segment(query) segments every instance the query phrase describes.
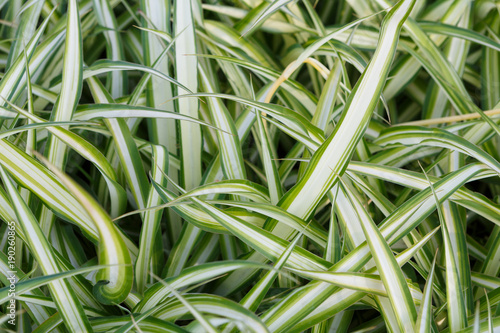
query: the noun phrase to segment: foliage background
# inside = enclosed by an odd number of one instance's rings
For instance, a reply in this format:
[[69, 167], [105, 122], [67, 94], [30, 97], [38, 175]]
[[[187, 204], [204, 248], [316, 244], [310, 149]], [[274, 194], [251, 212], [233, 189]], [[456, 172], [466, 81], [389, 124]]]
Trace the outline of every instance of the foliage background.
[[[500, 4], [492, 0], [322, 0], [314, 1], [118, 0], [0, 0], [0, 179], [0, 312], [0, 323], [5, 331], [30, 332], [252, 332], [500, 332], [500, 182], [500, 108]], [[16, 325], [9, 324], [10, 276], [15, 274]]]

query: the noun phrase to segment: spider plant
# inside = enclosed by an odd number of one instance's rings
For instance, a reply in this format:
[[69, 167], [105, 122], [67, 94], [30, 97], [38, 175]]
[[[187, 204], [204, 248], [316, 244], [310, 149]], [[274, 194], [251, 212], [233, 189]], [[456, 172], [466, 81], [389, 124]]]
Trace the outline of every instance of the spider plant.
[[66, 0], [0, 0], [0, 328], [8, 332], [419, 332], [500, 332], [500, 5], [493, 0], [301, 0]]

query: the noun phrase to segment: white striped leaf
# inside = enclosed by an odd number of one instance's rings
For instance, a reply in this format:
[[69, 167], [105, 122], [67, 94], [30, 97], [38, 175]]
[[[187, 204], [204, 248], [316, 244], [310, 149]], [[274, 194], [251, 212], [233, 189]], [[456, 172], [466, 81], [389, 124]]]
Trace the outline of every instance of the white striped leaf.
[[[3, 182], [6, 187], [13, 205], [18, 219], [27, 241], [27, 245], [30, 249], [45, 275], [56, 274], [62, 272], [56, 260], [55, 256], [35, 217], [29, 208], [23, 200], [12, 182], [3, 167], [0, 167]], [[91, 332], [90, 325], [81, 305], [66, 280], [50, 280], [49, 285], [50, 289], [57, 307], [61, 314], [67, 328], [73, 331], [84, 332]], [[7, 297], [9, 297], [9, 291], [6, 289]]]
[[416, 324], [415, 331], [421, 333], [429, 332], [431, 327], [431, 322], [433, 321], [432, 302], [432, 297], [433, 285], [437, 253], [434, 260], [424, 289], [423, 296], [423, 301], [420, 307]]
[[45, 162], [53, 173], [60, 179], [72, 194], [84, 208], [94, 223], [99, 235], [98, 252], [99, 263], [107, 267], [98, 272], [97, 277], [97, 281], [94, 287], [94, 294], [101, 303], [110, 305], [121, 303], [128, 295], [132, 289], [133, 277], [133, 271], [130, 254], [122, 235], [118, 230], [111, 220], [109, 216], [90, 194], [89, 194], [78, 184], [68, 176], [63, 173], [54, 166], [45, 160]]
[[401, 127], [395, 127], [384, 131], [375, 143], [385, 146], [393, 144], [414, 145], [423, 145], [436, 146], [453, 150], [455, 150], [468, 155], [487, 165], [498, 174], [500, 174], [500, 163], [488, 154], [483, 151], [478, 147], [472, 144], [466, 140], [456, 135], [441, 129], [432, 129], [420, 127], [408, 126]]
[[[226, 261], [210, 263], [184, 269], [181, 274], [175, 277], [167, 278], [166, 280], [172, 288], [181, 289], [191, 285], [201, 283], [205, 281], [209, 281], [216, 277], [224, 275], [233, 270], [255, 267], [263, 267], [260, 265], [243, 260], [239, 261]], [[170, 290], [160, 283], [156, 283], [147, 290], [143, 299], [137, 305], [133, 311], [142, 312], [153, 308], [161, 302], [167, 299], [170, 294]]]

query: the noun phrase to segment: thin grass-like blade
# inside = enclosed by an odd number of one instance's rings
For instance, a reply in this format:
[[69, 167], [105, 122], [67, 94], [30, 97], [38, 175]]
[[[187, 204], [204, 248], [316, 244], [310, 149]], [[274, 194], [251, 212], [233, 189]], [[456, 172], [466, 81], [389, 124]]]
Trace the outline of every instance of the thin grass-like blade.
[[[161, 209], [156, 211], [146, 211], [143, 215], [143, 226], [141, 230], [141, 235], [139, 252], [135, 267], [136, 279], [136, 286], [141, 293], [145, 288], [146, 283], [149, 281], [148, 276], [148, 271], [155, 273], [159, 268], [153, 264], [155, 246], [161, 248], [161, 244], [156, 243], [162, 240], [156, 236], [162, 233], [160, 225], [163, 211]], [[151, 176], [152, 180], [166, 187], [166, 181], [164, 177], [164, 173], [168, 172], [169, 162], [169, 154], [165, 147], [158, 145], [152, 145], [152, 172]], [[163, 200], [154, 187], [150, 186], [149, 194], [147, 198], [146, 207], [151, 207], [157, 205]]]
[[[437, 209], [442, 229], [443, 237], [443, 241], [445, 249], [446, 275], [447, 299], [447, 304], [449, 319], [449, 326], [452, 331], [457, 331], [467, 326], [467, 319], [465, 302], [460, 283], [458, 269], [455, 257], [453, 254], [453, 250], [447, 225], [443, 216], [444, 214], [435, 190], [431, 182], [429, 180], [429, 184], [436, 202]], [[426, 175], [425, 170], [423, 175]]]
[[[227, 179], [244, 179], [246, 175], [243, 160], [241, 145], [239, 140], [234, 122], [224, 104], [217, 98], [208, 98], [207, 100], [209, 109], [214, 123], [216, 127], [223, 129], [225, 133], [218, 131], [217, 135], [219, 142], [219, 148], [221, 159], [221, 163], [224, 174]], [[200, 69], [200, 75], [201, 83], [205, 91], [211, 93], [215, 93], [214, 83], [210, 81], [214, 79], [209, 77], [207, 71]]]
[[97, 275], [97, 281], [94, 287], [94, 294], [99, 301], [104, 304], [118, 304], [125, 300], [132, 288], [133, 278], [133, 271], [130, 254], [121, 235], [107, 213], [99, 205], [92, 196], [88, 193], [78, 184], [47, 161], [43, 161], [48, 164], [48, 166], [64, 184], [72, 194], [84, 208], [95, 224], [99, 234], [98, 255], [100, 265], [108, 265], [105, 269], [100, 270]]
[[[179, 275], [175, 277], [167, 278], [166, 281], [171, 287], [179, 290], [189, 286], [211, 280], [234, 270], [258, 267], [262, 267], [261, 265], [242, 260], [240, 261], [225, 261], [210, 263], [184, 269]], [[162, 283], [156, 283], [146, 291], [145, 296], [137, 305], [133, 311], [142, 313], [153, 308], [161, 302], [167, 299], [168, 296], [171, 296], [171, 289], [167, 288]]]
[[[176, 34], [182, 34], [182, 39], [178, 39], [175, 46], [176, 62], [176, 73], [178, 81], [186, 86], [189, 89], [179, 88], [178, 94], [182, 95], [191, 91], [196, 92], [198, 88], [198, 81], [197, 58], [191, 55], [196, 54], [196, 42], [194, 30], [194, 21], [192, 15], [192, 1], [186, 1], [176, 0], [174, 6], [174, 26]], [[198, 125], [181, 123], [180, 130], [181, 156], [181, 165], [182, 183], [186, 189], [191, 189], [199, 185], [201, 178], [201, 132]], [[195, 99], [180, 99], [178, 102], [179, 113], [194, 118], [198, 118], [198, 101]]]
[[[82, 77], [83, 65], [82, 42], [81, 27], [77, 4], [76, 0], [70, 0], [68, 4], [68, 9], [66, 27], [66, 36], [61, 89], [52, 111], [51, 116], [51, 120], [56, 121], [71, 121], [77, 105], [82, 91]], [[51, 164], [52, 162], [56, 167], [64, 170], [67, 156], [66, 151], [66, 145], [57, 138], [50, 134], [45, 150], [45, 155]], [[55, 218], [53, 214], [45, 205], [40, 213], [40, 223], [45, 234], [49, 233]]]
[[[237, 303], [219, 296], [202, 294], [198, 295], [187, 295], [183, 297], [200, 312], [204, 313], [228, 318], [237, 326], [240, 331], [261, 332], [266, 333], [270, 331], [267, 328], [257, 316]], [[155, 313], [155, 317], [169, 321], [173, 320], [189, 313], [189, 311], [180, 301], [176, 300], [176, 301], [171, 302]]]
[[[198, 59], [191, 55], [196, 54], [197, 48], [196, 44], [195, 23], [193, 16], [193, 1], [175, 0], [174, 5], [174, 31], [176, 36], [175, 51], [176, 62], [175, 67], [177, 79], [189, 89], [178, 88], [178, 95], [182, 96], [189, 92], [198, 90]], [[200, 127], [195, 124], [180, 123], [178, 141], [180, 145], [181, 183], [185, 189], [189, 190], [201, 184], [202, 177], [202, 167], [201, 163], [202, 147], [202, 135]], [[165, 269], [166, 276], [176, 276], [186, 264], [187, 258], [201, 234], [201, 230], [191, 224], [185, 224], [173, 249], [168, 259]], [[177, 104], [179, 114], [197, 118], [199, 114], [199, 104], [197, 99], [180, 99]], [[182, 38], [177, 39], [180, 34]]]
[[405, 145], [422, 145], [437, 146], [461, 152], [475, 158], [479, 161], [488, 165], [491, 169], [500, 174], [500, 163], [491, 156], [466, 140], [445, 130], [424, 128], [422, 127], [405, 126], [403, 127], [396, 127], [386, 130], [375, 142], [381, 145], [387, 145], [399, 143]]
[[414, 1], [400, 1], [387, 15], [383, 22], [382, 32], [377, 49], [370, 63], [352, 91], [346, 103], [345, 110], [334, 131], [315, 153], [303, 177], [284, 197], [280, 202], [280, 206], [297, 216], [306, 218], [310, 216], [319, 201], [335, 182], [342, 173], [365, 129], [379, 98], [395, 52], [401, 27], [413, 7]]
[[[93, 267], [88, 267], [47, 275], [42, 276], [24, 281], [16, 283], [16, 291], [19, 295], [30, 291], [52, 282], [59, 279], [65, 279], [72, 276], [86, 273], [98, 270], [105, 267], [103, 266], [91, 266]], [[2, 304], [7, 301], [10, 297], [8, 296], [9, 292], [9, 286], [4, 288], [0, 289], [0, 303]]]
[[[3, 167], [0, 167], [3, 182], [6, 187], [15, 210], [17, 217], [27, 241], [27, 245], [36, 259], [45, 275], [56, 274], [60, 273], [61, 271], [50, 245], [43, 233], [38, 222], [29, 208], [23, 200], [9, 177]], [[65, 280], [50, 280], [49, 285], [50, 289], [57, 307], [61, 313], [65, 324], [67, 328], [73, 331], [84, 332], [91, 332], [90, 325], [88, 319], [84, 313], [83, 309], [74, 292]], [[7, 298], [9, 295], [9, 291], [7, 291]]]
[[436, 255], [432, 265], [431, 270], [427, 279], [423, 294], [423, 301], [420, 307], [417, 320], [416, 325], [415, 331], [419, 333], [425, 333], [430, 331], [432, 318], [432, 293], [435, 270], [435, 266], [437, 257]]
[[[360, 219], [362, 228], [371, 251], [380, 275], [386, 290], [399, 326], [402, 332], [414, 332], [414, 327], [417, 314], [416, 309], [405, 279], [402, 272], [393, 255], [391, 250], [379, 230], [373, 222], [365, 219]], [[364, 210], [363, 208], [358, 206], [356, 212]], [[357, 202], [351, 199], [351, 202]]]

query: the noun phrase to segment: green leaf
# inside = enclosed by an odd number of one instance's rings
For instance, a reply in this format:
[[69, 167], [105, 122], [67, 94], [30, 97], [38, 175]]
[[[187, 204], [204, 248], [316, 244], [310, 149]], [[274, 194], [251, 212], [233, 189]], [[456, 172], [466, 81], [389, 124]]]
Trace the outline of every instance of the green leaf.
[[93, 197], [84, 190], [76, 182], [45, 160], [45, 162], [53, 173], [60, 179], [76, 199], [83, 206], [95, 225], [99, 234], [98, 254], [99, 264], [108, 266], [104, 269], [99, 271], [97, 277], [97, 281], [94, 286], [94, 294], [99, 301], [104, 304], [119, 304], [126, 298], [132, 289], [133, 275], [133, 271], [130, 254], [121, 235], [111, 220], [109, 216]]

